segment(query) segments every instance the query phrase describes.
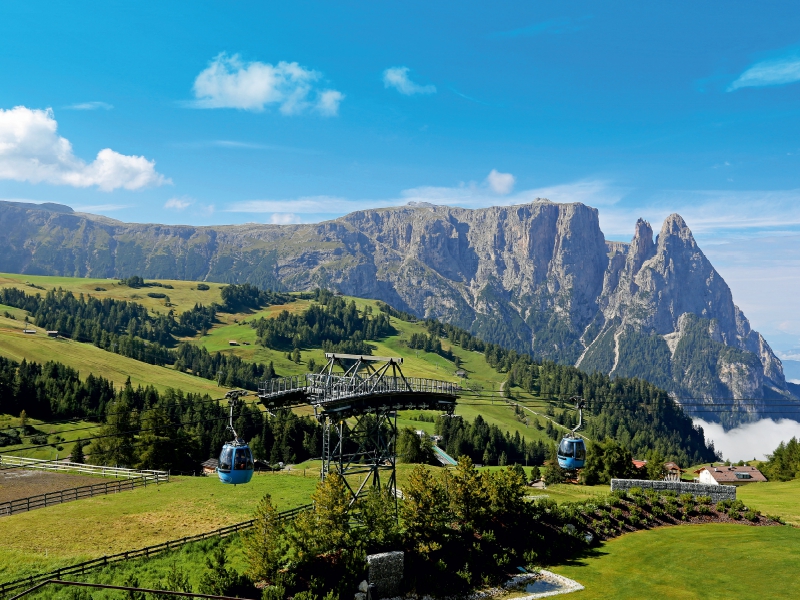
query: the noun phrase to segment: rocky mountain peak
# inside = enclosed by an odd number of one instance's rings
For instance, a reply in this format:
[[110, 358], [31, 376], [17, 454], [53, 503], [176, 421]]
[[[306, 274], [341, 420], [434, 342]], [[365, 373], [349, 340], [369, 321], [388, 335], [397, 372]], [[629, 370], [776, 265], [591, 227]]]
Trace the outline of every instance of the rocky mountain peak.
[[78, 213], [60, 214], [0, 202], [0, 271], [74, 276], [167, 278], [243, 283], [288, 290], [306, 290], [321, 286], [350, 295], [378, 299], [421, 317], [434, 317], [464, 327], [487, 340], [545, 359], [578, 365], [582, 369], [647, 379], [680, 397], [731, 398], [746, 393], [753, 398], [790, 398], [778, 358], [734, 304], [730, 289], [702, 252], [683, 218], [675, 213], [666, 218], [655, 241], [650, 223], [639, 218], [630, 244], [605, 241], [596, 209], [580, 203], [562, 204], [539, 200], [528, 204], [471, 210], [430, 204], [360, 211], [320, 224], [193, 227], [128, 224]]

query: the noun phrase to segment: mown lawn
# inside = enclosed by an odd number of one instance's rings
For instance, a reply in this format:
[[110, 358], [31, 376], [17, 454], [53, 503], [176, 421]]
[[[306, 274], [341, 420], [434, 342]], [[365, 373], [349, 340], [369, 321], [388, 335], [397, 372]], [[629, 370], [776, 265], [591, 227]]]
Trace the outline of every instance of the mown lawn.
[[737, 498], [766, 514], [778, 515], [788, 522], [796, 526], [800, 526], [800, 479], [787, 482], [772, 482], [754, 483], [742, 486], [737, 489]]
[[753, 527], [730, 524], [709, 524], [666, 527], [627, 534], [606, 543], [591, 553], [570, 563], [551, 568], [555, 572], [580, 582], [587, 589], [569, 596], [579, 600], [601, 599], [636, 600], [644, 598], [693, 599], [729, 599], [800, 598], [800, 530], [790, 527]]
[[27, 574], [48, 570], [63, 565], [196, 534], [249, 519], [258, 500], [267, 493], [271, 494], [274, 503], [282, 510], [308, 503], [317, 482], [317, 472], [308, 471], [305, 477], [300, 470], [290, 473], [280, 472], [254, 476], [251, 484], [236, 486], [223, 485], [216, 477], [174, 477], [170, 483], [104, 496], [100, 496], [0, 518], [0, 580], [7, 581]]

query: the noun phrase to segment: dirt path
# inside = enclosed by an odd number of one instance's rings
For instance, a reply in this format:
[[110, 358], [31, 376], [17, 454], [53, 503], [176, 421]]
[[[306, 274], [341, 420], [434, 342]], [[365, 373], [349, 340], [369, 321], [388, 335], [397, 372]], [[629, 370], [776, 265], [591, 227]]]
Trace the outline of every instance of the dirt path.
[[13, 469], [0, 471], [0, 503], [61, 490], [89, 485], [103, 481], [96, 477], [58, 473], [53, 473], [35, 470]]

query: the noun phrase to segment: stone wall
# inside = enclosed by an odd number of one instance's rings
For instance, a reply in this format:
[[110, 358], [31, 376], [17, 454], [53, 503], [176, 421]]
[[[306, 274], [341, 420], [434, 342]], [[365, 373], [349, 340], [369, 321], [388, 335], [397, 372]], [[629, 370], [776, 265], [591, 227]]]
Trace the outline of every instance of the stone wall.
[[636, 487], [661, 491], [665, 491], [670, 490], [674, 491], [679, 495], [685, 493], [690, 493], [695, 496], [710, 496], [715, 503], [724, 500], [736, 500], [736, 486], [714, 485], [709, 485], [686, 482], [637, 480], [631, 479], [611, 479], [611, 491], [623, 490], [626, 491]]

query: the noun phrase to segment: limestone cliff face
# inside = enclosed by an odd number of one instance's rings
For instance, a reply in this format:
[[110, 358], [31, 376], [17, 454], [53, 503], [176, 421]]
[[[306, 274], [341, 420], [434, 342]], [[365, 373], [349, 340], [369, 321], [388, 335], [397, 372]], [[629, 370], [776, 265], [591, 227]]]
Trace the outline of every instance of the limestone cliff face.
[[201, 227], [129, 224], [59, 208], [0, 202], [0, 271], [76, 276], [169, 278], [252, 283], [265, 287], [302, 290], [324, 285], [349, 295], [376, 298], [423, 317], [435, 317], [460, 325], [489, 340], [548, 359], [575, 364], [583, 369], [646, 378], [682, 397], [764, 399], [789, 397], [780, 362], [733, 302], [731, 291], [698, 247], [688, 227], [678, 214], [667, 218], [655, 240], [650, 223], [638, 220], [631, 243], [607, 242], [599, 226], [597, 210], [582, 204], [557, 204], [540, 200], [526, 205], [469, 210], [424, 204], [355, 212], [336, 220], [312, 225], [256, 225]]

